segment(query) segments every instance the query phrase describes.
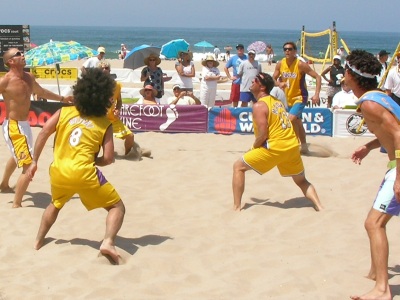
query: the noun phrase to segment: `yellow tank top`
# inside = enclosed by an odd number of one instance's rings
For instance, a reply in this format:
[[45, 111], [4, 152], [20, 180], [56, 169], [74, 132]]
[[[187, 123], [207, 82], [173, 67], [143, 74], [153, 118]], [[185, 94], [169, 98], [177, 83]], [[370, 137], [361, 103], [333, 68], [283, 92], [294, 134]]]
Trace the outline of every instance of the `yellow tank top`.
[[112, 104], [107, 113], [107, 118], [112, 122], [118, 120], [119, 118], [114, 115], [114, 111], [116, 107], [117, 103], [117, 100], [121, 92], [121, 83], [117, 82], [116, 83], [112, 99]]
[[300, 102], [306, 103], [308, 98], [308, 93], [306, 84], [305, 79], [305, 74], [301, 75], [301, 70], [300, 72], [299, 66], [300, 60], [296, 59], [290, 66], [288, 66], [286, 58], [283, 58], [281, 62], [280, 71], [281, 76], [281, 80], [286, 82], [288, 86], [285, 89], [285, 93], [287, 100], [288, 106], [291, 107], [296, 103], [302, 103]]
[[97, 169], [94, 163], [103, 142], [105, 133], [107, 129], [111, 124], [109, 120], [105, 117], [92, 117], [82, 118], [75, 106], [61, 108], [59, 120], [56, 126], [56, 134], [54, 144], [54, 160], [50, 167], [51, 184], [59, 187], [72, 188], [77, 186], [91, 188], [99, 185], [99, 179], [97, 175]]
[[[288, 114], [282, 102], [272, 96], [265, 96], [267, 97], [260, 98], [257, 102], [264, 102], [268, 106], [269, 112], [268, 119], [269, 129], [268, 148], [276, 150], [285, 150], [293, 148], [299, 146], [297, 137], [296, 136], [291, 123], [289, 119]], [[258, 128], [255, 122], [254, 125], [254, 133], [257, 137], [258, 133]]]

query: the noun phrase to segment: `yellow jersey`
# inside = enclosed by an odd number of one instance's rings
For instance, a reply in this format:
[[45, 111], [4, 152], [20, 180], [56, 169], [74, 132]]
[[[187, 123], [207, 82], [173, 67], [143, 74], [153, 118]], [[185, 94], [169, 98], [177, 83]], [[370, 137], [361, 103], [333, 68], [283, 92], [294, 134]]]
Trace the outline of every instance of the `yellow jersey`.
[[[269, 111], [268, 118], [268, 129], [269, 133], [268, 142], [268, 149], [281, 150], [285, 150], [293, 148], [298, 146], [298, 140], [288, 116], [288, 114], [282, 102], [272, 96], [267, 96], [259, 99], [258, 102], [264, 102], [267, 106]], [[256, 137], [258, 134], [258, 128], [256, 123], [254, 121], [254, 133]]]
[[77, 186], [90, 188], [98, 186], [102, 180], [100, 171], [98, 176], [95, 160], [102, 145], [106, 131], [111, 124], [107, 117], [82, 117], [74, 106], [61, 108], [59, 119], [56, 128], [56, 134], [54, 144], [54, 160], [50, 167], [51, 184], [58, 187], [73, 188]]
[[281, 77], [281, 81], [285, 81], [287, 85], [285, 89], [285, 93], [287, 101], [289, 107], [291, 107], [296, 103], [306, 103], [308, 98], [308, 93], [305, 78], [305, 74], [301, 74], [301, 72], [299, 68], [300, 60], [296, 58], [294, 62], [289, 66], [288, 66], [286, 58], [281, 59], [280, 71]]
[[121, 89], [122, 87], [121, 83], [117, 82], [114, 83], [116, 83], [114, 91], [112, 98], [112, 104], [110, 108], [108, 109], [107, 114], [107, 118], [112, 122], [118, 120], [120, 119], [118, 117], [114, 115], [114, 111], [116, 108], [118, 98], [121, 93]]

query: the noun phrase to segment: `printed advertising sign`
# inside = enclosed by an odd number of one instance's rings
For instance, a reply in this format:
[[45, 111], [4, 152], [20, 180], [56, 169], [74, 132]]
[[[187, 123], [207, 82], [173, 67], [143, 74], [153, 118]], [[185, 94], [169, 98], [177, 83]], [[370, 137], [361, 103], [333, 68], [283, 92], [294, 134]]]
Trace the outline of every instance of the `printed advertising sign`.
[[[5, 52], [10, 48], [17, 48], [24, 52], [30, 50], [30, 29], [29, 25], [0, 25], [0, 57], [2, 61], [4, 51]], [[0, 72], [5, 72], [7, 71], [2, 63], [0, 65]]]
[[[214, 107], [209, 112], [209, 117], [208, 132], [224, 134], [230, 134], [237, 133], [246, 134], [253, 133], [252, 108], [218, 108]], [[303, 125], [307, 134], [312, 135], [317, 135], [332, 136], [332, 114], [329, 109], [321, 108], [314, 108], [312, 109], [304, 109], [302, 116]]]

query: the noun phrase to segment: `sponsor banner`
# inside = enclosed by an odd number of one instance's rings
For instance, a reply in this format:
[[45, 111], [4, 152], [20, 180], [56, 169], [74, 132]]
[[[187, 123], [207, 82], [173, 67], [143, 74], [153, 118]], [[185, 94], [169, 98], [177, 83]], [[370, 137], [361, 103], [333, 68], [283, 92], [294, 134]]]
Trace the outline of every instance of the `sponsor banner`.
[[58, 74], [58, 78], [61, 79], [73, 80], [77, 80], [78, 76], [78, 69], [76, 68], [60, 68], [58, 71], [56, 68], [40, 67], [36, 67], [31, 69], [31, 73], [37, 78], [44, 79], [56, 79], [57, 77], [56, 71]]
[[[21, 51], [25, 52], [30, 50], [30, 29], [29, 25], [0, 25], [0, 57], [1, 55], [0, 61], [2, 62], [3, 53], [10, 48], [17, 48]], [[3, 64], [4, 63], [0, 63], [0, 72], [6, 72], [6, 70]]]
[[[55, 102], [31, 101], [31, 105], [28, 117], [28, 121], [32, 127], [42, 127], [45, 123], [57, 110], [63, 106], [66, 106], [70, 104]], [[4, 101], [0, 101], [0, 123], [1, 125], [6, 117], [5, 105]]]
[[336, 137], [363, 136], [368, 137], [375, 137], [368, 129], [367, 125], [363, 121], [362, 115], [356, 112], [356, 110], [350, 109], [346, 109], [342, 110], [338, 109], [333, 111], [333, 117], [334, 119], [333, 136]]
[[208, 109], [202, 105], [152, 105], [130, 104], [132, 105], [123, 104], [121, 109], [120, 116], [123, 123], [133, 132], [142, 131], [177, 132], [183, 133], [188, 132], [204, 133], [207, 132]]
[[[213, 107], [209, 112], [208, 132], [212, 133], [229, 134], [237, 133], [244, 134], [253, 133], [252, 108], [219, 108]], [[316, 108], [314, 109], [304, 109], [302, 116], [303, 124], [306, 133], [310, 135], [317, 135], [332, 136], [332, 122], [333, 120], [331, 111], [329, 109], [321, 108]]]

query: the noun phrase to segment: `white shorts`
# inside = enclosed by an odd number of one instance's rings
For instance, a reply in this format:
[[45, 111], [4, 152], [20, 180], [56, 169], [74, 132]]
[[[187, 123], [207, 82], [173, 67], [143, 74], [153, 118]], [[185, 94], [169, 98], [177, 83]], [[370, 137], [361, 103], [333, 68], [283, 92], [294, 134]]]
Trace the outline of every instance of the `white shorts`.
[[28, 165], [32, 163], [33, 147], [33, 138], [31, 129], [30, 125], [28, 121], [20, 121], [5, 119], [2, 126], [3, 130], [3, 135], [6, 143], [8, 147], [18, 166], [21, 167], [26, 164]]
[[382, 182], [379, 190], [373, 205], [373, 208], [383, 213], [389, 214], [395, 216], [399, 216], [400, 212], [400, 204], [396, 200], [394, 193], [393, 186], [394, 188], [394, 182], [396, 178], [396, 168], [392, 168], [386, 172], [385, 176]]

